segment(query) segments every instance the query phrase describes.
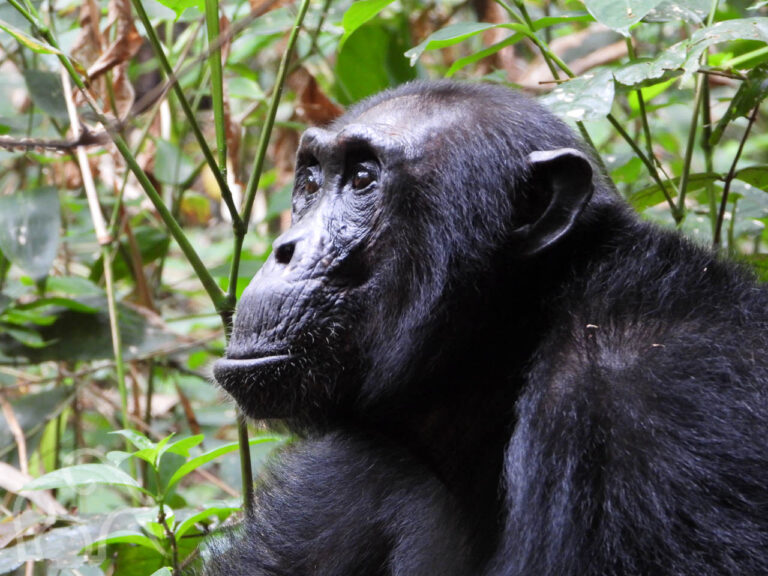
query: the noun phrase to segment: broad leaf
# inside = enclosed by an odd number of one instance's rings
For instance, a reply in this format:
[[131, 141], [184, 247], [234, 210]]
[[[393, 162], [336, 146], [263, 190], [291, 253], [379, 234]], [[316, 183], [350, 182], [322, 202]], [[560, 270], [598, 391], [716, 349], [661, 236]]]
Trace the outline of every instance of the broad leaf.
[[32, 481], [25, 486], [23, 490], [43, 490], [76, 487], [97, 484], [103, 484], [129, 487], [146, 492], [135, 479], [116, 467], [102, 464], [83, 464], [60, 469], [44, 475]]
[[395, 0], [360, 0], [350, 6], [343, 16], [342, 24], [344, 31], [337, 50], [340, 52], [348, 37], [364, 24], [373, 18]]
[[37, 280], [45, 278], [56, 256], [59, 244], [61, 218], [58, 193], [55, 188], [46, 187], [32, 190], [23, 190], [7, 196], [0, 196], [0, 251], [15, 264]]
[[[177, 470], [170, 479], [166, 485], [168, 490], [189, 473], [196, 469], [221, 456], [239, 449], [239, 442], [234, 442], [219, 447], [204, 453], [188, 461]], [[249, 441], [249, 445], [254, 445], [280, 441], [278, 437], [265, 436], [253, 438]]]
[[[113, 358], [113, 353], [108, 309], [104, 298], [82, 298], [77, 301], [84, 304], [84, 310], [97, 311], [93, 313], [70, 309], [73, 307], [54, 307], [48, 314], [56, 314], [56, 321], [49, 326], [34, 326], [40, 340], [46, 343], [45, 347], [37, 349], [23, 346], [7, 338], [6, 334], [0, 331], [0, 361], [28, 362], [35, 364], [51, 360], [76, 362]], [[118, 317], [124, 351], [126, 359], [161, 353], [164, 348], [174, 343], [177, 338], [149, 313], [122, 303], [118, 303]]]
[[662, 2], [648, 13], [644, 20], [647, 22], [653, 22], [684, 21], [699, 24], [704, 22], [711, 8], [712, 0], [670, 0]]
[[710, 143], [713, 146], [717, 144], [728, 124], [736, 118], [747, 115], [768, 96], [768, 64], [763, 64], [750, 71], [731, 100], [728, 108], [711, 134]]
[[614, 100], [615, 90], [612, 71], [608, 69], [597, 69], [561, 84], [539, 100], [552, 111], [560, 116], [574, 121], [578, 121], [604, 118], [610, 111]]
[[179, 149], [178, 145], [161, 139], [156, 140], [157, 148], [157, 152], [155, 158], [155, 168], [154, 173], [157, 179], [164, 184], [177, 185], [185, 181], [192, 176], [195, 171], [195, 166], [191, 159]]
[[685, 45], [688, 49], [687, 57], [683, 67], [687, 74], [693, 74], [699, 69], [700, 65], [699, 61], [702, 53], [711, 46], [721, 43], [739, 40], [750, 40], [764, 42], [768, 42], [768, 18], [747, 18], [723, 21], [706, 28], [699, 29], [687, 40], [680, 43]]
[[[631, 194], [628, 200], [637, 211], [641, 211], [651, 206], [657, 205], [665, 200], [663, 193], [658, 185], [655, 184], [639, 190]], [[690, 192], [700, 189], [712, 183], [722, 180], [722, 175], [718, 173], [696, 173], [689, 176], [687, 187], [687, 191]], [[679, 183], [680, 177], [671, 179], [671, 181], [676, 187]], [[673, 191], [674, 187], [668, 185], [668, 190]]]
[[63, 119], [68, 119], [68, 113], [63, 92], [60, 75], [56, 73], [41, 70], [29, 69], [23, 71], [23, 76], [33, 102], [37, 106], [47, 114], [56, 118]]
[[469, 54], [471, 55], [456, 60], [445, 75], [447, 77], [451, 77], [459, 70], [482, 59], [492, 55], [496, 53], [505, 47], [516, 43], [526, 36], [523, 34], [517, 33], [483, 50]]
[[768, 192], [768, 165], [762, 165], [758, 166], [750, 166], [737, 171], [734, 176], [737, 179], [763, 191]]
[[196, 524], [202, 520], [209, 518], [214, 515], [220, 518], [228, 516], [240, 509], [237, 507], [226, 506], [228, 507], [210, 507], [202, 511], [187, 518], [179, 524], [175, 531], [175, 534], [177, 539], [181, 538]]
[[162, 554], [163, 550], [159, 543], [139, 532], [135, 532], [124, 530], [120, 530], [112, 533], [102, 538], [97, 539], [83, 550], [88, 550], [101, 545], [126, 543], [141, 546]]
[[640, 60], [621, 66], [614, 71], [614, 77], [617, 82], [626, 87], [636, 89], [667, 81], [682, 74], [681, 68], [686, 60], [686, 53], [685, 46], [680, 43], [663, 52], [657, 59]]
[[[13, 412], [19, 425], [23, 431], [27, 442], [27, 450], [31, 453], [36, 447], [39, 440], [39, 434], [47, 423], [61, 412], [63, 408], [69, 404], [74, 394], [74, 388], [61, 386], [40, 393], [23, 395], [11, 401]], [[16, 440], [4, 416], [0, 413], [0, 457], [4, 457], [16, 450]]]
[[664, 0], [583, 0], [587, 10], [601, 23], [625, 36], [629, 36], [629, 28], [638, 22]]
[[403, 42], [404, 35], [402, 30], [393, 31], [392, 28], [407, 26], [406, 22], [388, 21], [384, 22], [378, 20], [364, 25], [348, 38], [342, 50], [338, 55], [335, 70], [340, 91], [338, 95], [340, 100], [346, 103], [354, 102], [379, 91], [415, 78], [417, 72], [410, 67], [403, 54], [406, 46]]
[[467, 22], [448, 26], [435, 32], [418, 45], [405, 52], [405, 57], [409, 59], [411, 66], [414, 66], [424, 51], [447, 47], [456, 44], [487, 30], [498, 27], [499, 25], [487, 23]]

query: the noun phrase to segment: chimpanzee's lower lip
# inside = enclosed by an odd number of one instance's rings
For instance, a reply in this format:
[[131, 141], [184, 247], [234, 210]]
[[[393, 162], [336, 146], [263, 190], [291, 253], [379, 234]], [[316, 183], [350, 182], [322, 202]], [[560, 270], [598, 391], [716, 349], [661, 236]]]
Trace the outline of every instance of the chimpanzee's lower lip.
[[214, 376], [217, 381], [221, 382], [231, 375], [265, 367], [275, 364], [283, 363], [295, 357], [294, 355], [286, 354], [281, 354], [261, 357], [236, 359], [224, 358], [219, 360], [214, 363], [213, 372]]

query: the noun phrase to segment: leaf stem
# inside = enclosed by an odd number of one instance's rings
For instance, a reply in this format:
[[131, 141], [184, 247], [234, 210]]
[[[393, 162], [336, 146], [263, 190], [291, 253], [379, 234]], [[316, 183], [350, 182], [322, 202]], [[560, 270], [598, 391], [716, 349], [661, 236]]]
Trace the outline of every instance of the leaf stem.
[[218, 165], [203, 134], [186, 97], [179, 83], [176, 78], [163, 49], [162, 45], [140, 0], [132, 0], [133, 5], [144, 27], [150, 43], [168, 81], [169, 81], [186, 117], [204, 156], [211, 169], [220, 189], [222, 198], [230, 213], [235, 231], [242, 230], [244, 226], [240, 218], [230, 190], [223, 175], [222, 169]]
[[723, 222], [726, 210], [731, 184], [734, 179], [737, 165], [742, 153], [749, 134], [756, 120], [760, 107], [759, 103], [753, 110], [751, 114], [746, 128], [743, 134], [737, 151], [725, 180], [717, 222], [713, 239], [713, 247], [718, 248], [720, 247]]
[[[257, 151], [249, 179], [244, 192], [245, 202], [242, 214], [242, 220], [247, 225], [250, 221], [253, 205], [263, 169], [266, 153], [286, 78], [290, 62], [299, 32], [310, 4], [310, 0], [302, 0], [284, 52], [279, 66], [265, 120], [260, 133]], [[228, 294], [233, 303], [236, 289], [239, 270], [240, 256], [245, 235], [236, 233], [230, 277]]]
[[221, 44], [219, 40], [220, 31], [219, 26], [219, 0], [205, 0], [205, 16], [209, 45], [209, 55], [208, 60], [211, 73], [212, 86], [211, 91], [218, 156], [218, 164], [222, 178], [226, 183], [227, 163], [227, 148], [226, 131], [227, 125], [224, 107], [222, 57]]

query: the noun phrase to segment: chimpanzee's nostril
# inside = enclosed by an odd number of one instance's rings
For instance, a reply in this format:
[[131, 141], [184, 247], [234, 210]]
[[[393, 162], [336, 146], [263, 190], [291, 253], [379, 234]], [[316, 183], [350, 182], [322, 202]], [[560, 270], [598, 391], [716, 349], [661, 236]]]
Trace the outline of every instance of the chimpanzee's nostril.
[[289, 264], [292, 258], [295, 251], [295, 242], [287, 242], [279, 245], [275, 247], [274, 252], [274, 256], [276, 261], [280, 264], [286, 265]]

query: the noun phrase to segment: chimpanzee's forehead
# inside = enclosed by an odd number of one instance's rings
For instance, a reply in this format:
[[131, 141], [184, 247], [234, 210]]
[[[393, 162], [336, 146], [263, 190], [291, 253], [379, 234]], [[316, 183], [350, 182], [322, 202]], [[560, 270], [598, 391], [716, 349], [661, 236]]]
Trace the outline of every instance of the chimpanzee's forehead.
[[448, 126], [465, 123], [469, 120], [470, 112], [466, 106], [462, 106], [455, 100], [430, 98], [423, 95], [406, 95], [396, 96], [379, 102], [355, 115], [345, 118], [347, 124], [365, 125], [375, 129], [380, 129], [386, 132], [395, 132], [403, 135], [407, 134], [416, 139], [427, 137], [437, 131], [444, 131]]

